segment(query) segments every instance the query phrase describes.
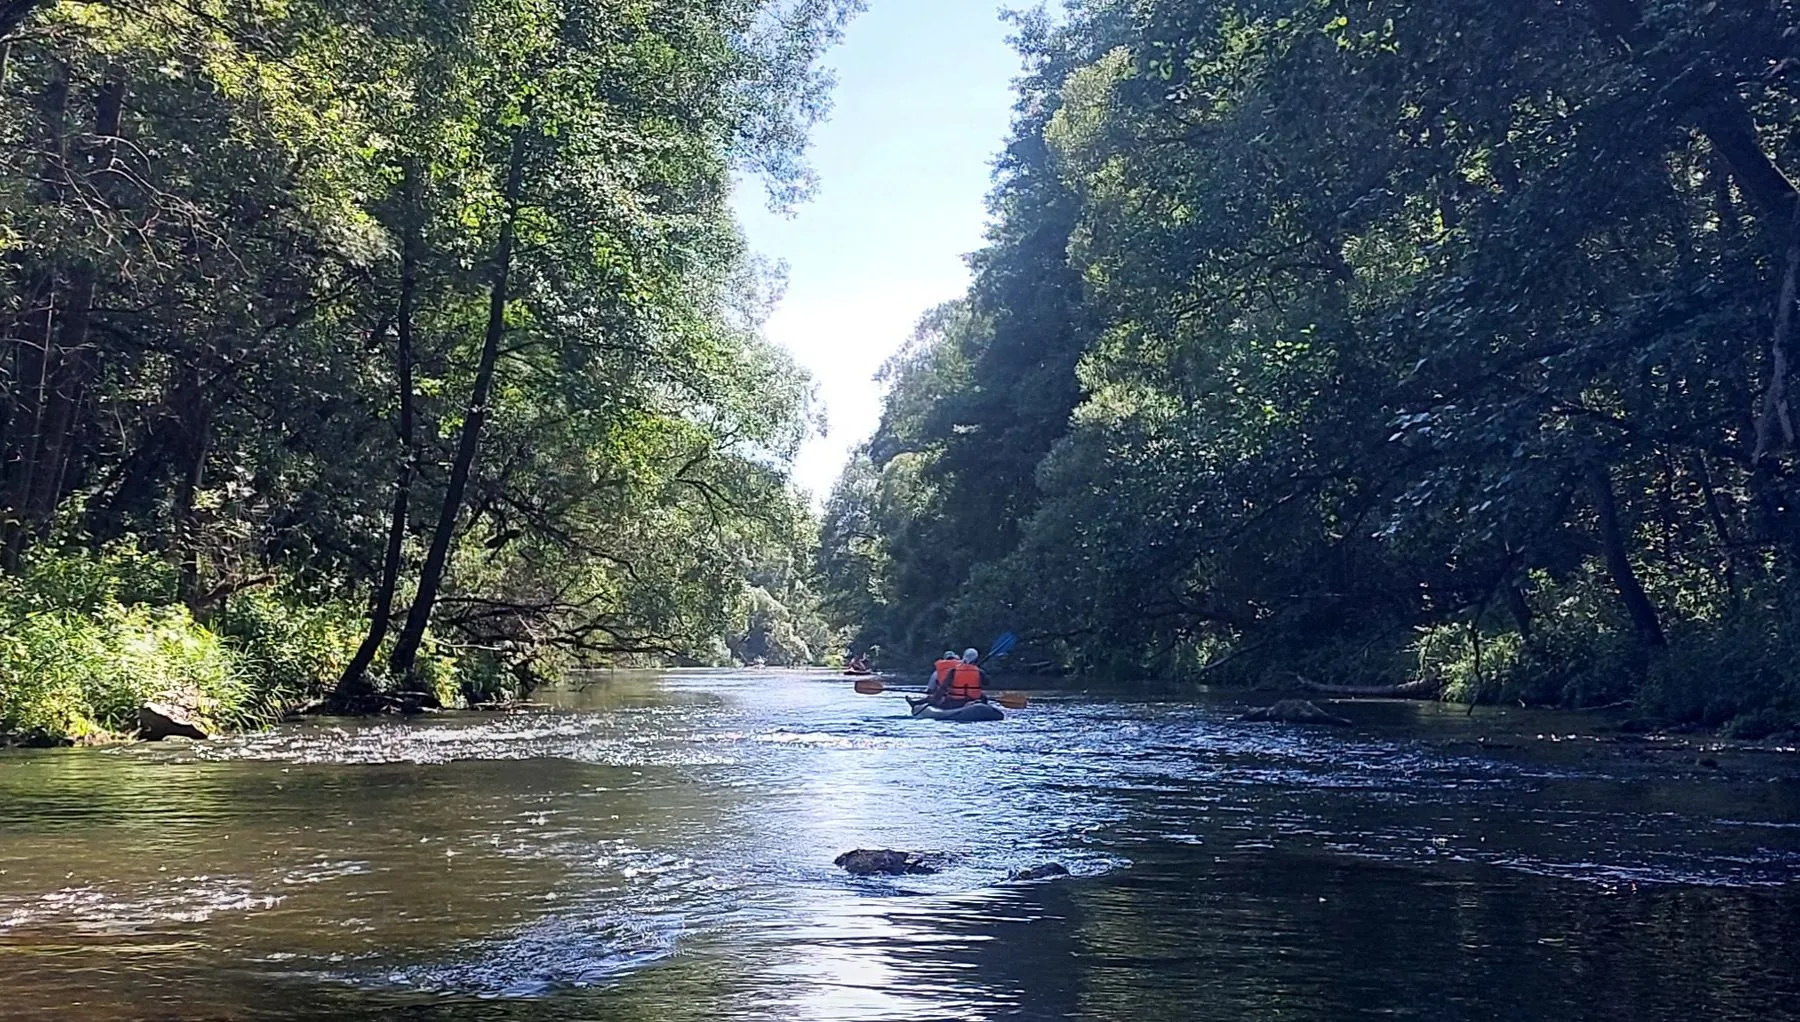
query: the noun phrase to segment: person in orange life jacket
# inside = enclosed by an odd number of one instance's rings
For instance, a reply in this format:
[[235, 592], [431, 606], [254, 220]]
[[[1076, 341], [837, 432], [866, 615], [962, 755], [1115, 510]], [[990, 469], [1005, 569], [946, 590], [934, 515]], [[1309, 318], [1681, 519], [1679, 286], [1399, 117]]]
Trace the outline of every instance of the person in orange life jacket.
[[961, 662], [954, 650], [946, 650], [935, 663], [931, 674], [928, 678], [927, 686], [925, 691], [928, 698], [934, 697], [946, 682], [950, 671]]
[[972, 647], [964, 651], [960, 661], [948, 671], [945, 681], [931, 698], [931, 705], [941, 709], [956, 709], [974, 702], [986, 702], [982, 689], [983, 672], [976, 662], [979, 658], [978, 651]]

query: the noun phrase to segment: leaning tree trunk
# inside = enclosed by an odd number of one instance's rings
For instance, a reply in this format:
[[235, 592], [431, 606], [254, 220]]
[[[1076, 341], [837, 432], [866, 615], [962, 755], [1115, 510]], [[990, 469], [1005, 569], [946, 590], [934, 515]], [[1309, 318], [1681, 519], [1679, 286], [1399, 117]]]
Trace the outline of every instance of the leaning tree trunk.
[[1597, 464], [1589, 470], [1595, 508], [1599, 521], [1603, 549], [1610, 575], [1629, 614], [1641, 643], [1650, 649], [1666, 646], [1666, 639], [1656, 611], [1641, 584], [1631, 562], [1625, 537], [1620, 523], [1610, 471], [1606, 466]]
[[370, 630], [340, 678], [336, 690], [338, 701], [364, 700], [374, 692], [366, 674], [389, 630], [402, 561], [409, 517], [410, 496], [418, 458], [415, 430], [412, 329], [417, 278], [416, 175], [410, 162], [405, 169], [406, 206], [396, 320], [396, 366], [399, 408], [397, 428], [403, 456], [397, 475], [381, 577], [370, 605]]
[[505, 314], [524, 161], [525, 137], [522, 131], [513, 137], [503, 200], [505, 211], [495, 257], [488, 321], [476, 377], [440, 514], [420, 575], [418, 589], [390, 660], [390, 669], [407, 690], [416, 690], [415, 664], [441, 583], [472, 467], [478, 453], [482, 431], [489, 413], [488, 403], [505, 326]]

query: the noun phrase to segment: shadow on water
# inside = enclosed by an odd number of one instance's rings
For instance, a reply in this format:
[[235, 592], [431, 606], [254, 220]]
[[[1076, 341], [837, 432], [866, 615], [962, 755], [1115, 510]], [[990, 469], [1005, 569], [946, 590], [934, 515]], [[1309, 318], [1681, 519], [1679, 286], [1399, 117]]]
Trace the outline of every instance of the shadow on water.
[[[1446, 714], [1425, 707], [1358, 707], [1358, 725], [1340, 733], [1240, 725], [1228, 705], [1049, 697], [998, 725], [963, 727], [906, 720], [895, 697], [858, 697], [836, 676], [771, 672], [682, 672], [591, 679], [542, 710], [400, 722], [327, 721], [203, 745], [5, 754], [0, 760], [0, 972], [9, 1018], [355, 1020], [1196, 1018], [1677, 1019], [1782, 1016], [1796, 996], [1800, 806], [1787, 757], [1747, 756], [1703, 768], [1680, 756], [1547, 739], [1567, 718]], [[855, 846], [927, 849], [946, 857], [935, 876], [858, 881], [831, 866], [836, 853]], [[1069, 880], [1010, 884], [1009, 871], [1053, 859], [1076, 872]]]

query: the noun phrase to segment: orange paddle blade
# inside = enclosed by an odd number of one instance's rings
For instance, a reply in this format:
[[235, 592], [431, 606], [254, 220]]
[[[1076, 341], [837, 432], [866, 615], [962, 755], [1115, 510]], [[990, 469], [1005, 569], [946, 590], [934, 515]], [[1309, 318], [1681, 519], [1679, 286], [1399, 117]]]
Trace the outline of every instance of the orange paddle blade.
[[871, 695], [877, 695], [883, 693], [885, 688], [880, 680], [872, 678], [863, 678], [857, 680], [854, 685], [855, 691], [860, 694]]
[[1016, 710], [1025, 708], [1029, 705], [1027, 697], [1018, 692], [1005, 692], [996, 697], [995, 701], [1003, 707]]

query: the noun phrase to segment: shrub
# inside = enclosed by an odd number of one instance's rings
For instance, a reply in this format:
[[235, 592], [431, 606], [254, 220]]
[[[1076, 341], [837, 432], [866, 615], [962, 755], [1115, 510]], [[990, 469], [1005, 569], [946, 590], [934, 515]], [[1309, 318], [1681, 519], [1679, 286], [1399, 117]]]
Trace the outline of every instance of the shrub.
[[248, 709], [255, 719], [272, 719], [288, 706], [325, 692], [336, 683], [361, 642], [367, 627], [364, 617], [339, 600], [309, 604], [280, 589], [237, 594], [214, 624], [240, 656], [256, 684], [256, 705]]
[[16, 574], [0, 579], [0, 733], [76, 740], [135, 730], [137, 708], [146, 701], [170, 700], [195, 710], [210, 728], [255, 726], [272, 720], [294, 702], [335, 681], [361, 637], [363, 622], [341, 602], [310, 603], [280, 590], [238, 594], [209, 629], [176, 600], [176, 571], [163, 560], [125, 544], [90, 554], [37, 553]]
[[135, 729], [137, 708], [145, 701], [174, 698], [195, 708], [212, 727], [236, 723], [250, 692], [240, 658], [180, 607], [125, 607], [114, 603], [92, 614], [68, 610], [33, 611], [7, 620], [0, 650], [0, 730], [78, 739]]
[[1653, 715], [1716, 726], [1743, 715], [1790, 722], [1800, 715], [1800, 633], [1793, 615], [1762, 606], [1747, 606], [1716, 621], [1681, 622], [1670, 629], [1670, 649], [1650, 667], [1640, 698], [1642, 708]]

